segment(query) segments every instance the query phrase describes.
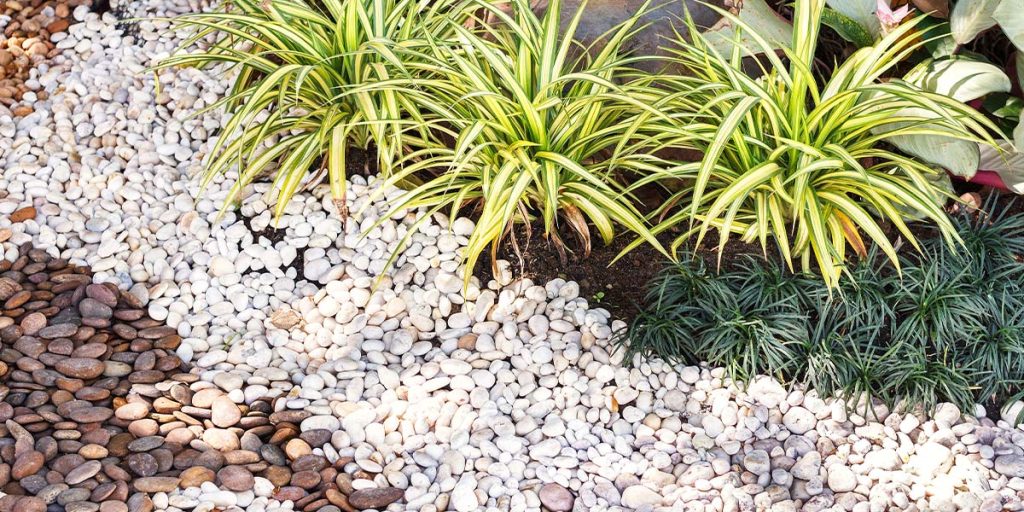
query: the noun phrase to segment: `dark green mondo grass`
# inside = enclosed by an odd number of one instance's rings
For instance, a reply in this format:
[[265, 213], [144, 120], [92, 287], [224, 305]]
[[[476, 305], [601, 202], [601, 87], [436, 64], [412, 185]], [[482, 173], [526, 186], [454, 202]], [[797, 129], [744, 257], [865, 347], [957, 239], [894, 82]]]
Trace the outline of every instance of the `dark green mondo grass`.
[[873, 397], [893, 407], [933, 409], [939, 402], [951, 402], [968, 411], [977, 403], [992, 406], [1024, 395], [1024, 268], [1024, 213], [1013, 213], [990, 198], [984, 210], [950, 215], [964, 246], [952, 246], [937, 238], [924, 240], [921, 252], [903, 251], [899, 273], [872, 251], [855, 266], [831, 293], [817, 276], [790, 273], [778, 259], [745, 258], [720, 273], [707, 267], [699, 257], [688, 257], [665, 270], [651, 285], [646, 308], [616, 340], [628, 356], [659, 357], [673, 363], [694, 364], [702, 362], [726, 368], [732, 378], [743, 382], [758, 374], [768, 374], [792, 383], [805, 383], [824, 397], [844, 397], [852, 403], [870, 404]]

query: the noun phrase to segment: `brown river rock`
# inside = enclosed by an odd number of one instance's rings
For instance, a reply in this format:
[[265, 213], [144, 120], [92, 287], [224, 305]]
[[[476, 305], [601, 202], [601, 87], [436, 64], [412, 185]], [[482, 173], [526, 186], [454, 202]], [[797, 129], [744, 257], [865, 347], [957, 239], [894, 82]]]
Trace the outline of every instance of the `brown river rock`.
[[404, 490], [392, 487], [383, 488], [363, 489], [352, 492], [348, 497], [348, 501], [351, 506], [360, 509], [383, 509], [392, 503], [396, 502], [404, 496]]
[[105, 367], [103, 362], [95, 359], [83, 358], [69, 358], [58, 361], [54, 368], [61, 373], [69, 377], [84, 379], [93, 379], [102, 375]]
[[0, 512], [45, 512], [48, 503], [58, 503], [67, 511], [148, 512], [154, 509], [148, 494], [213, 482], [225, 489], [241, 492], [252, 488], [258, 475], [278, 486], [277, 496], [295, 501], [297, 510], [312, 511], [333, 504], [344, 510], [386, 507], [404, 496], [403, 489], [391, 488], [354, 491], [352, 477], [373, 478], [373, 474], [338, 473], [353, 460], [345, 457], [334, 464], [312, 451], [330, 441], [331, 431], [299, 431], [298, 425], [312, 414], [307, 411], [280, 411], [270, 399], [240, 405], [190, 372], [174, 352], [181, 342], [176, 330], [149, 318], [140, 299], [108, 284], [94, 284], [88, 269], [71, 265], [26, 245], [20, 248], [21, 257], [14, 262], [0, 261], [0, 434], [0, 489], [12, 496], [0, 497]]

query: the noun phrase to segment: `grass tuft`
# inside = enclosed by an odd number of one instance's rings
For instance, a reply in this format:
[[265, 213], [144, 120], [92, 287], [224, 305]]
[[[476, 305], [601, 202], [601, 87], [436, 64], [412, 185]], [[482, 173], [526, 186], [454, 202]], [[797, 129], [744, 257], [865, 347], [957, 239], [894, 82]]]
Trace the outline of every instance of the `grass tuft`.
[[1019, 260], [1024, 251], [1020, 238], [1024, 214], [1009, 212], [990, 200], [987, 212], [959, 213], [952, 219], [958, 235], [977, 251], [974, 255], [956, 252], [943, 242], [927, 240], [922, 253], [903, 256], [899, 275], [871, 252], [849, 271], [850, 278], [830, 294], [823, 282], [808, 275], [788, 273], [778, 261], [745, 260], [719, 274], [705, 269], [701, 260], [688, 257], [653, 280], [647, 308], [616, 341], [632, 355], [653, 356], [688, 364], [702, 362], [725, 367], [733, 378], [743, 382], [757, 374], [771, 374], [791, 382], [804, 382], [824, 396], [843, 397], [850, 405], [871, 404], [870, 396], [893, 407], [930, 409], [940, 402], [949, 401], [968, 411], [976, 403], [999, 403], [1015, 397], [1024, 380], [1024, 264]]

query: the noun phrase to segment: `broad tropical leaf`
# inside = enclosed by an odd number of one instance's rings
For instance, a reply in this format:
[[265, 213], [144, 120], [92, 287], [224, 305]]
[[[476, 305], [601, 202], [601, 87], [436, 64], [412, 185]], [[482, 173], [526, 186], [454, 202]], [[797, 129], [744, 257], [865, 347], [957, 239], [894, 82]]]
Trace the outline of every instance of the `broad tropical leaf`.
[[[744, 0], [738, 19], [742, 21], [744, 25], [753, 28], [757, 35], [769, 42], [772, 49], [779, 49], [786, 45], [792, 39], [793, 27], [791, 23], [780, 15], [763, 0]], [[741, 49], [746, 53], [763, 51], [760, 45], [751, 37], [753, 34], [744, 30], [737, 30], [737, 24], [727, 17], [723, 18], [706, 32], [707, 42], [725, 56], [731, 53], [737, 37]]]
[[872, 45], [874, 42], [874, 36], [862, 25], [843, 14], [831, 8], [825, 8], [822, 14], [822, 23], [836, 31], [842, 37], [849, 42], [854, 44], [858, 48]]
[[998, 147], [993, 147], [989, 145], [980, 145], [979, 149], [980, 155], [979, 169], [997, 172], [1005, 185], [1017, 194], [1024, 194], [1024, 143], [1024, 121], [1021, 121], [1013, 131], [1013, 141], [1005, 140], [1000, 141]]
[[881, 31], [881, 25], [875, 13], [877, 0], [827, 0], [828, 7], [838, 13], [855, 22], [871, 35], [872, 39], [879, 36]]
[[1024, 49], [1024, 4], [1018, 1], [1010, 0], [1002, 0], [993, 13], [993, 19], [997, 22], [1003, 31], [1019, 50]]
[[995, 92], [1009, 92], [1012, 86], [1009, 78], [1001, 68], [990, 64], [963, 58], [955, 58], [947, 60], [931, 61], [919, 66], [905, 76], [906, 80], [926, 90], [951, 97], [961, 102], [966, 103]]
[[[1011, 89], [1010, 80], [1002, 70], [990, 64], [958, 58], [923, 63], [907, 74], [905, 80], [927, 91], [947, 96], [964, 103], [994, 92], [1005, 92]], [[978, 169], [981, 153], [979, 147], [985, 145], [957, 136], [959, 131], [938, 125], [926, 126], [937, 133], [924, 133], [892, 136], [888, 140], [905, 152], [946, 169], [959, 176], [971, 177]], [[932, 113], [919, 107], [898, 112], [897, 117], [913, 116], [921, 118], [941, 119], [941, 113]], [[885, 128], [893, 129], [908, 127], [911, 123], [903, 122]], [[939, 135], [948, 131], [949, 135]]]
[[1002, 0], [958, 0], [955, 5], [950, 15], [950, 26], [953, 37], [957, 44], [962, 45], [971, 41], [980, 33], [996, 25], [997, 21], [994, 17], [995, 12]]

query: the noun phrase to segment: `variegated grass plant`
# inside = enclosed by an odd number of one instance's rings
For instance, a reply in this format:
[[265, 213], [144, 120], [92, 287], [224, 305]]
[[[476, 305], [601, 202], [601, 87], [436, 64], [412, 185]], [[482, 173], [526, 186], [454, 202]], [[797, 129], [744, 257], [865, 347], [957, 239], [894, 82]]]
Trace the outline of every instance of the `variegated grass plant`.
[[[665, 90], [661, 97], [647, 100], [669, 114], [674, 122], [658, 124], [651, 134], [658, 147], [685, 147], [704, 154], [699, 161], [673, 166], [636, 183], [666, 182], [675, 193], [653, 216], [660, 222], [654, 232], [683, 227], [673, 249], [694, 238], [698, 246], [709, 230], [717, 230], [719, 251], [734, 237], [761, 244], [765, 251], [771, 237], [792, 271], [794, 258], [807, 270], [813, 261], [828, 285], [834, 288], [844, 271], [848, 247], [863, 257], [869, 238], [898, 267], [897, 251], [884, 226], [888, 224], [915, 248], [920, 244], [907, 224], [909, 219], [924, 219], [934, 224], [950, 244], [958, 237], [942, 207], [946, 192], [932, 181], [943, 172], [898, 152], [885, 142], [896, 136], [931, 134], [992, 144], [997, 128], [974, 110], [947, 96], [926, 92], [904, 81], [884, 78], [891, 69], [924, 43], [914, 21], [900, 26], [871, 47], [862, 48], [840, 64], [824, 85], [817, 83], [811, 70], [825, 0], [796, 0], [792, 44], [777, 55], [771, 44], [730, 13], [718, 10], [756, 44], [756, 48], [743, 48], [737, 41], [728, 55], [720, 52], [689, 22], [689, 38], [679, 37], [669, 61], [683, 70], [678, 74], [649, 78]], [[744, 58], [755, 54], [762, 75], [755, 79], [743, 71]]]
[[544, 15], [535, 14], [528, 0], [512, 0], [504, 7], [481, 0], [477, 5], [484, 11], [470, 27], [451, 24], [458, 35], [457, 44], [447, 44], [435, 37], [427, 57], [411, 59], [422, 95], [421, 110], [436, 135], [405, 158], [399, 169], [387, 179], [390, 185], [414, 180], [417, 185], [391, 205], [396, 210], [426, 208], [430, 213], [449, 210], [453, 216], [462, 208], [475, 208], [479, 219], [464, 254], [467, 281], [482, 254], [489, 248], [493, 257], [502, 242], [514, 237], [513, 226], [541, 219], [545, 236], [564, 254], [568, 245], [565, 235], [575, 236], [583, 253], [590, 250], [592, 227], [606, 244], [610, 242], [621, 227], [636, 233], [642, 239], [657, 245], [634, 198], [618, 183], [618, 178], [634, 172], [650, 172], [653, 157], [646, 155], [635, 134], [637, 113], [649, 108], [635, 99], [628, 83], [631, 77], [630, 58], [622, 52], [623, 44], [638, 28], [639, 12], [587, 49], [573, 38], [585, 9], [582, 5], [560, 34], [561, 0], [550, 1]]
[[[218, 11], [185, 15], [176, 19], [177, 26], [196, 29], [195, 35], [184, 42], [178, 53], [160, 63], [159, 67], [227, 65], [238, 73], [228, 94], [207, 110], [224, 108], [231, 115], [208, 158], [202, 180], [204, 188], [212, 179], [237, 167], [238, 176], [225, 201], [225, 207], [236, 201], [245, 187], [259, 178], [274, 175], [268, 203], [275, 204], [274, 213], [279, 217], [295, 193], [304, 185], [317, 184], [326, 176], [338, 212], [345, 217], [346, 161], [348, 147], [368, 148], [375, 145], [379, 171], [387, 175], [403, 151], [405, 134], [425, 129], [414, 96], [413, 80], [402, 59], [416, 54], [402, 50], [427, 41], [443, 41], [453, 36], [458, 22], [469, 18], [468, 4], [457, 0], [227, 0]], [[195, 53], [187, 49], [211, 37], [217, 42]]]

